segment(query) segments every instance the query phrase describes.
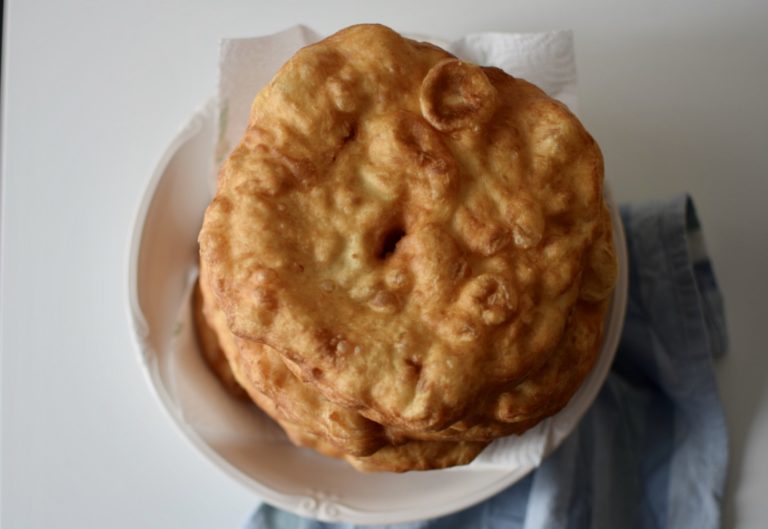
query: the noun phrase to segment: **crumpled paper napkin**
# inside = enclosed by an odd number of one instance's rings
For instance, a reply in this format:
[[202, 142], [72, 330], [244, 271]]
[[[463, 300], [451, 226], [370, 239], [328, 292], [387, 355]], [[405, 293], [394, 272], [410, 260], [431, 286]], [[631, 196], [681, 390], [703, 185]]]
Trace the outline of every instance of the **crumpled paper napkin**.
[[[423, 35], [408, 35], [412, 38], [433, 43], [463, 59], [479, 64], [499, 67], [511, 74], [534, 83], [551, 96], [560, 100], [575, 112], [577, 103], [577, 80], [572, 31], [552, 31], [536, 33], [484, 33], [470, 34], [451, 43]], [[280, 67], [300, 48], [318, 41], [323, 37], [308, 27], [299, 25], [271, 35], [249, 38], [226, 39], [221, 42], [218, 93], [218, 132], [215, 161], [218, 166], [239, 141], [245, 129], [251, 104], [258, 91], [269, 82]]]

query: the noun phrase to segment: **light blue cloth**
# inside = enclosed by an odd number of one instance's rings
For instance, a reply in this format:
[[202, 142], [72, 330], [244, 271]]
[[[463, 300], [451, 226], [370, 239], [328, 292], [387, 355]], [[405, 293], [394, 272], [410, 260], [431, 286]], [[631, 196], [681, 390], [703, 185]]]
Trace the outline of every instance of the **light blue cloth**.
[[[645, 528], [703, 529], [720, 527], [722, 496], [727, 464], [727, 432], [713, 372], [713, 359], [725, 352], [727, 342], [722, 301], [703, 243], [693, 204], [683, 195], [668, 201], [629, 206], [622, 209], [630, 258], [630, 291], [627, 318], [615, 364], [597, 399], [572, 435], [535, 471], [521, 481], [479, 505], [442, 518], [387, 527], [406, 529], [440, 528], [453, 529], [517, 529]], [[338, 529], [355, 527], [347, 524], [328, 524], [302, 518], [262, 504], [243, 529]]]

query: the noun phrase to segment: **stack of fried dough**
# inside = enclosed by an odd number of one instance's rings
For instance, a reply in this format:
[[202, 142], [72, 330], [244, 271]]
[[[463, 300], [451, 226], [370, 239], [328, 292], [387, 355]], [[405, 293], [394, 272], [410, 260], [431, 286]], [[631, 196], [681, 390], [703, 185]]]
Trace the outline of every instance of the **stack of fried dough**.
[[206, 211], [200, 239], [199, 337], [212, 367], [233, 391], [245, 394], [283, 427], [293, 442], [345, 460], [362, 471], [401, 471], [441, 468], [469, 463], [495, 438], [523, 432], [563, 408], [590, 372], [601, 345], [604, 319], [617, 272], [609, 215], [603, 196], [603, 161], [597, 144], [568, 109], [531, 84], [497, 69], [466, 63], [430, 44], [412, 41], [381, 25], [358, 25], [298, 51], [254, 99], [246, 132], [219, 172], [217, 193]]

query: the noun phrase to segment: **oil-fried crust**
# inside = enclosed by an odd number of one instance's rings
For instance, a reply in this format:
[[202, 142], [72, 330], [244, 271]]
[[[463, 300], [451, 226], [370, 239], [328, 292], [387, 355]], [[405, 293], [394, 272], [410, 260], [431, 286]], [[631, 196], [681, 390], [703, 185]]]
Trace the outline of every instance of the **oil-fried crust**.
[[195, 336], [202, 356], [209, 368], [229, 394], [240, 400], [250, 400], [248, 395], [241, 385], [237, 382], [221, 345], [218, 334], [208, 322], [214, 318], [207, 315], [204, 306], [203, 294], [199, 280], [194, 287], [192, 299], [192, 307]]
[[310, 386], [303, 383], [290, 372], [277, 354], [267, 346], [235, 337], [228, 328], [225, 316], [218, 308], [210, 288], [206, 268], [203, 262], [195, 302], [195, 319], [198, 335], [207, 338], [199, 341], [205, 357], [219, 359], [213, 364], [215, 372], [230, 390], [235, 379], [237, 397], [246, 388], [251, 398], [281, 424], [290, 424], [293, 428], [292, 438], [298, 438], [298, 429], [309, 439], [315, 439], [333, 447], [338, 452], [357, 457], [366, 456], [389, 446], [399, 446], [413, 440], [487, 443], [501, 436], [521, 433], [563, 408], [595, 360], [597, 347], [601, 339], [603, 306], [581, 301], [574, 311], [564, 339], [556, 352], [545, 365], [520, 385], [502, 394], [500, 412], [497, 417], [484, 415], [479, 411], [469, 420], [462, 421], [445, 430], [436, 432], [410, 431], [383, 426], [363, 417], [353, 410], [341, 407], [325, 399]]
[[278, 421], [294, 444], [312, 449], [328, 456], [344, 459], [360, 472], [380, 472], [384, 471], [400, 473], [410, 471], [433, 470], [468, 464], [477, 457], [488, 444], [480, 442], [420, 441], [411, 441], [398, 446], [386, 446], [368, 456], [353, 456], [340, 451], [333, 445], [289, 423]]
[[[263, 370], [252, 370], [253, 355], [242, 355], [237, 345], [238, 339], [228, 331], [222, 312], [217, 311], [202, 273], [197, 291], [201, 294], [195, 297], [195, 321], [198, 335], [206, 338], [198, 341], [206, 357], [229, 359], [228, 364], [216, 363], [211, 367], [226, 365], [225, 369], [213, 368], [214, 373], [224, 381], [237, 380], [243, 385], [233, 392], [237, 397], [244, 388], [253, 401], [282, 427], [294, 444], [314, 449], [323, 454], [344, 459], [360, 471], [383, 471], [400, 472], [443, 468], [470, 463], [487, 445], [489, 441], [451, 441], [435, 439], [409, 439], [401, 435], [393, 435], [384, 427], [326, 401], [296, 379], [281, 363], [278, 355], [270, 355], [266, 345], [259, 358], [267, 368]], [[257, 372], [268, 376], [253, 383], [252, 375]], [[225, 386], [232, 392], [232, 386], [225, 382]]]
[[[297, 53], [254, 100], [247, 133], [221, 169], [217, 194], [207, 210], [200, 237], [201, 257], [210, 270], [212, 286], [231, 331], [242, 339], [270, 346], [305, 384], [313, 386], [325, 399], [382, 424], [411, 431], [442, 431], [457, 424], [470, 428], [478, 409], [502, 422], [525, 416], [512, 409], [527, 409], [523, 390], [527, 378], [542, 369], [568, 333], [567, 325], [575, 306], [588, 302], [602, 310], [615, 282], [616, 264], [602, 192], [603, 164], [598, 146], [568, 109], [529, 83], [499, 71], [459, 61], [437, 47], [407, 40], [382, 25], [353, 26]], [[556, 394], [559, 388], [540, 388], [535, 394]]]

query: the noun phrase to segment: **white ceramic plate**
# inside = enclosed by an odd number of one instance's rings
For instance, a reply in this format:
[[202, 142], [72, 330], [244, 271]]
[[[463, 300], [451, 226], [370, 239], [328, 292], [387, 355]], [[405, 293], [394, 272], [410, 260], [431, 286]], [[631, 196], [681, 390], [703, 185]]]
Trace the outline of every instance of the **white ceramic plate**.
[[[172, 141], [150, 181], [138, 212], [130, 248], [129, 286], [130, 318], [135, 332], [140, 358], [156, 396], [180, 429], [207, 459], [270, 503], [301, 515], [329, 521], [370, 524], [396, 523], [439, 516], [471, 506], [511, 485], [535, 468], [537, 461], [530, 458], [514, 468], [479, 467], [400, 474], [360, 474], [345, 464], [257, 433], [244, 442], [239, 428], [258, 428], [265, 423], [252, 420], [254, 412], [226, 395], [199, 360], [193, 339], [181, 344], [187, 368], [191, 361], [196, 377], [178, 377], [179, 315], [188, 299], [190, 279], [195, 274], [197, 259], [197, 235], [205, 208], [211, 198], [213, 177], [213, 104], [198, 111]], [[620, 265], [619, 282], [612, 303], [604, 344], [598, 364], [585, 384], [562, 413], [554, 417], [547, 452], [560, 444], [595, 398], [612, 362], [623, 325], [627, 292], [627, 266], [626, 247], [620, 218], [614, 207], [612, 212]], [[197, 391], [205, 394], [207, 410], [191, 409], [182, 399]]]

